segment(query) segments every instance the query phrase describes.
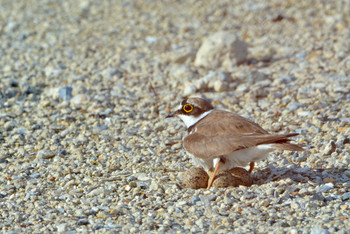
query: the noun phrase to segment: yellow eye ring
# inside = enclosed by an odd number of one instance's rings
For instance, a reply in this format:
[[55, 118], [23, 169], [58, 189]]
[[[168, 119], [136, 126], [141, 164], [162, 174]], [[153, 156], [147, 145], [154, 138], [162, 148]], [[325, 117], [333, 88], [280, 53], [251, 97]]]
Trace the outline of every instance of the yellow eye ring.
[[183, 106], [183, 110], [188, 113], [192, 111], [193, 110], [193, 106], [190, 104], [186, 104]]

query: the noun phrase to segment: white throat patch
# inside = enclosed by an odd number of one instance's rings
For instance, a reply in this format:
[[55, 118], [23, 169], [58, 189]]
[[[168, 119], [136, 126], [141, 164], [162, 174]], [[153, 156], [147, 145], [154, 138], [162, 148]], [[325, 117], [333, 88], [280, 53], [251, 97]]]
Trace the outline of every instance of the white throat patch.
[[187, 115], [178, 115], [179, 118], [183, 121], [187, 128], [188, 128], [195, 124], [200, 120], [212, 112], [214, 110], [210, 110], [210, 111], [205, 112], [199, 116], [198, 117]]

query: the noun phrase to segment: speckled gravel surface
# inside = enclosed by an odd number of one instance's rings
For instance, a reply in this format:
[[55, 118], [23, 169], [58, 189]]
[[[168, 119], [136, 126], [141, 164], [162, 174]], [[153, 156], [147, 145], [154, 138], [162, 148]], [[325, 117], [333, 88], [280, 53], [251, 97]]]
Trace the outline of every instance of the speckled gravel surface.
[[[0, 10], [0, 231], [5, 232], [70, 232], [147, 232], [272, 233], [345, 233], [350, 231], [350, 61], [350, 1], [278, 1], [204, 1], [88, 1], [22, 1], [2, 0]], [[274, 152], [264, 161], [257, 164], [253, 175], [254, 183], [250, 188], [245, 186], [217, 189], [187, 189], [182, 186], [182, 174], [193, 165], [180, 144], [186, 130], [180, 121], [164, 119], [167, 113], [177, 107], [183, 95], [200, 94], [212, 99], [217, 107], [233, 111], [250, 118], [271, 132], [297, 132], [301, 135], [294, 138], [296, 143], [305, 145], [305, 153]], [[248, 46], [245, 62], [238, 65], [217, 62], [210, 67], [195, 66], [196, 54], [204, 40], [219, 31], [231, 31]], [[232, 47], [231, 53], [241, 53]]]

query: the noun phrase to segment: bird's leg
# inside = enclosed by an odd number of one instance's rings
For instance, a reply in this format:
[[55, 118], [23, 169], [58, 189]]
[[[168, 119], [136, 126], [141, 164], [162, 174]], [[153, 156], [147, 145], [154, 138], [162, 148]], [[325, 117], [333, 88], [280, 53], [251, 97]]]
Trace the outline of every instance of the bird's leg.
[[220, 166], [220, 158], [215, 158], [213, 161], [213, 163], [215, 167], [215, 169], [209, 181], [207, 189], [210, 189], [213, 183], [218, 170]]
[[255, 164], [254, 160], [253, 162], [250, 162], [249, 174], [253, 171]]

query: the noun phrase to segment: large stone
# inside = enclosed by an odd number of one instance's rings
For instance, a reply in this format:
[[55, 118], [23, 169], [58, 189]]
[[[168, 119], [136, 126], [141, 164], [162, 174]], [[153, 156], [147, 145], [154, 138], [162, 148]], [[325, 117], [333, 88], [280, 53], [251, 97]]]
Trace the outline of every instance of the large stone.
[[212, 69], [216, 69], [222, 67], [229, 70], [235, 66], [242, 63], [246, 60], [247, 52], [247, 44], [238, 38], [238, 37], [234, 32], [226, 31], [217, 32], [205, 39], [198, 52], [197, 53], [194, 65], [196, 66], [200, 66]]

